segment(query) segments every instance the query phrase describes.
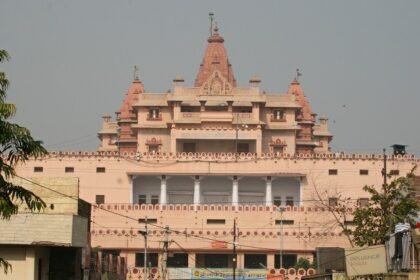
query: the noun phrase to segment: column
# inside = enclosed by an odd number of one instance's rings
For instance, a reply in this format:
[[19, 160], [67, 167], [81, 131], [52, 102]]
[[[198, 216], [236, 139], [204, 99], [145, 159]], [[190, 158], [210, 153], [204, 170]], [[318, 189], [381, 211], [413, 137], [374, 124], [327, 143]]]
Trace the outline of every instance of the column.
[[275, 268], [275, 254], [270, 253], [268, 254], [267, 255], [267, 268], [270, 269]]
[[296, 179], [298, 184], [299, 190], [299, 196], [297, 200], [297, 206], [302, 206], [302, 179], [301, 177], [297, 177]]
[[170, 152], [172, 153], [176, 153], [177, 151], [177, 140], [178, 132], [176, 128], [175, 124], [172, 124], [170, 132]]
[[237, 206], [238, 206], [239, 199], [238, 188], [238, 177], [236, 176], [233, 177], [232, 186], [232, 205]]
[[266, 179], [266, 187], [265, 202], [266, 206], [272, 206], [272, 183], [271, 176], [267, 176]]
[[35, 279], [36, 271], [36, 256], [34, 248], [33, 248], [27, 247], [29, 248], [26, 248], [25, 267], [26, 268], [25, 279], [29, 280], [30, 279]]
[[257, 125], [256, 136], [256, 147], [255, 151], [259, 156], [262, 152], [262, 132], [261, 125]]
[[245, 254], [243, 253], [237, 253], [237, 268], [244, 268], [245, 264]]
[[201, 195], [200, 188], [200, 176], [195, 176], [194, 183], [194, 195], [193, 200], [195, 205], [199, 205], [200, 203], [200, 193]]
[[137, 176], [133, 175], [129, 178], [131, 179], [131, 183], [130, 198], [130, 204], [134, 204], [134, 198], [135, 182], [135, 178], [136, 180]]
[[188, 253], [188, 268], [195, 268], [196, 266], [195, 259], [196, 261], [196, 254], [194, 253]]
[[162, 175], [161, 177], [161, 181], [160, 198], [160, 204], [167, 204], [167, 184], [166, 186], [167, 179], [165, 175]]

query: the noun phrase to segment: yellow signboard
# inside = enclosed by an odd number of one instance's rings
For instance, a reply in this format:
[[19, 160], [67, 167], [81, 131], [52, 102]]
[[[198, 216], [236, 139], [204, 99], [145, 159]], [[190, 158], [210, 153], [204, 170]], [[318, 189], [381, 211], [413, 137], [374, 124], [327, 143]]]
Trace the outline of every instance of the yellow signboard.
[[345, 249], [346, 267], [348, 277], [349, 276], [365, 275], [387, 273], [386, 255], [385, 246], [383, 245], [374, 246], [359, 248], [353, 248]]

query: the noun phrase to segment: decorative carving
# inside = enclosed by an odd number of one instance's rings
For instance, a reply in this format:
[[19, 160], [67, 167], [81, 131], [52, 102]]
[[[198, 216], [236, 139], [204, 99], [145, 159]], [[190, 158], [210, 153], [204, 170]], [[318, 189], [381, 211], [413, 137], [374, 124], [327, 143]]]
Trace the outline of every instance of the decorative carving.
[[206, 81], [201, 88], [201, 94], [204, 95], [226, 95], [232, 92], [232, 87], [231, 85], [223, 76], [218, 70], [215, 70], [212, 74]]
[[285, 141], [278, 138], [274, 140], [272, 140], [272, 143], [271, 141], [270, 146], [279, 146], [284, 147], [282, 146], [287, 146], [286, 142]]
[[146, 141], [146, 145], [162, 145], [162, 141], [157, 139], [153, 137], [154, 138], [148, 139]]

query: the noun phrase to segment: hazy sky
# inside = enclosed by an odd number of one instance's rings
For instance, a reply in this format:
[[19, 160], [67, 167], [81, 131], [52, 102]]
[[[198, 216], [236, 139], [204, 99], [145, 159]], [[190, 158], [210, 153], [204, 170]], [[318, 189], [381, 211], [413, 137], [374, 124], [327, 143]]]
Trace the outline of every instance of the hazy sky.
[[420, 1], [215, 1], [32, 1], [0, 0], [0, 48], [6, 49], [12, 57], [11, 61], [0, 66], [11, 82], [7, 100], [16, 104], [19, 112], [14, 120], [29, 128], [37, 139], [42, 139], [49, 150], [96, 150], [99, 144], [96, 134], [101, 128], [103, 114], [117, 111], [133, 77], [133, 65], [139, 65], [142, 80], [148, 92], [165, 92], [172, 87], [172, 80], [178, 73], [184, 77], [187, 85], [192, 86], [206, 46], [209, 29], [208, 12], [214, 12], [239, 86], [247, 86], [249, 78], [256, 73], [262, 80], [261, 89], [270, 92], [285, 92], [295, 73], [295, 68], [300, 68], [303, 74], [301, 82], [315, 112], [330, 117], [330, 129], [334, 135], [332, 143], [333, 150], [366, 153], [380, 152], [382, 148], [395, 143], [407, 144], [409, 152], [420, 155], [420, 96], [419, 92], [420, 42]]

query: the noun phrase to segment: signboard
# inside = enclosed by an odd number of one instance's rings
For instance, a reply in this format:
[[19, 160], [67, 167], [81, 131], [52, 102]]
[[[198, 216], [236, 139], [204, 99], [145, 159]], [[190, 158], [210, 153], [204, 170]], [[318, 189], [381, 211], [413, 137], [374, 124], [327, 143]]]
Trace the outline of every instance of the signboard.
[[226, 248], [228, 247], [228, 243], [223, 241], [215, 241], [211, 242], [211, 247], [214, 248]]
[[[208, 279], [233, 279], [233, 269], [226, 269], [204, 268], [192, 268], [192, 275], [191, 279], [197, 280]], [[260, 279], [267, 279], [267, 270], [263, 269], [237, 269], [235, 278], [239, 280], [242, 279], [250, 280], [255, 279], [255, 280]]]
[[376, 245], [378, 246], [373, 246], [361, 248], [353, 248], [345, 249], [346, 268], [348, 276], [353, 276], [374, 274], [387, 273], [386, 255], [385, 246], [383, 245]]
[[169, 279], [179, 280], [182, 279], [191, 279], [192, 277], [192, 273], [191, 268], [168, 268]]

